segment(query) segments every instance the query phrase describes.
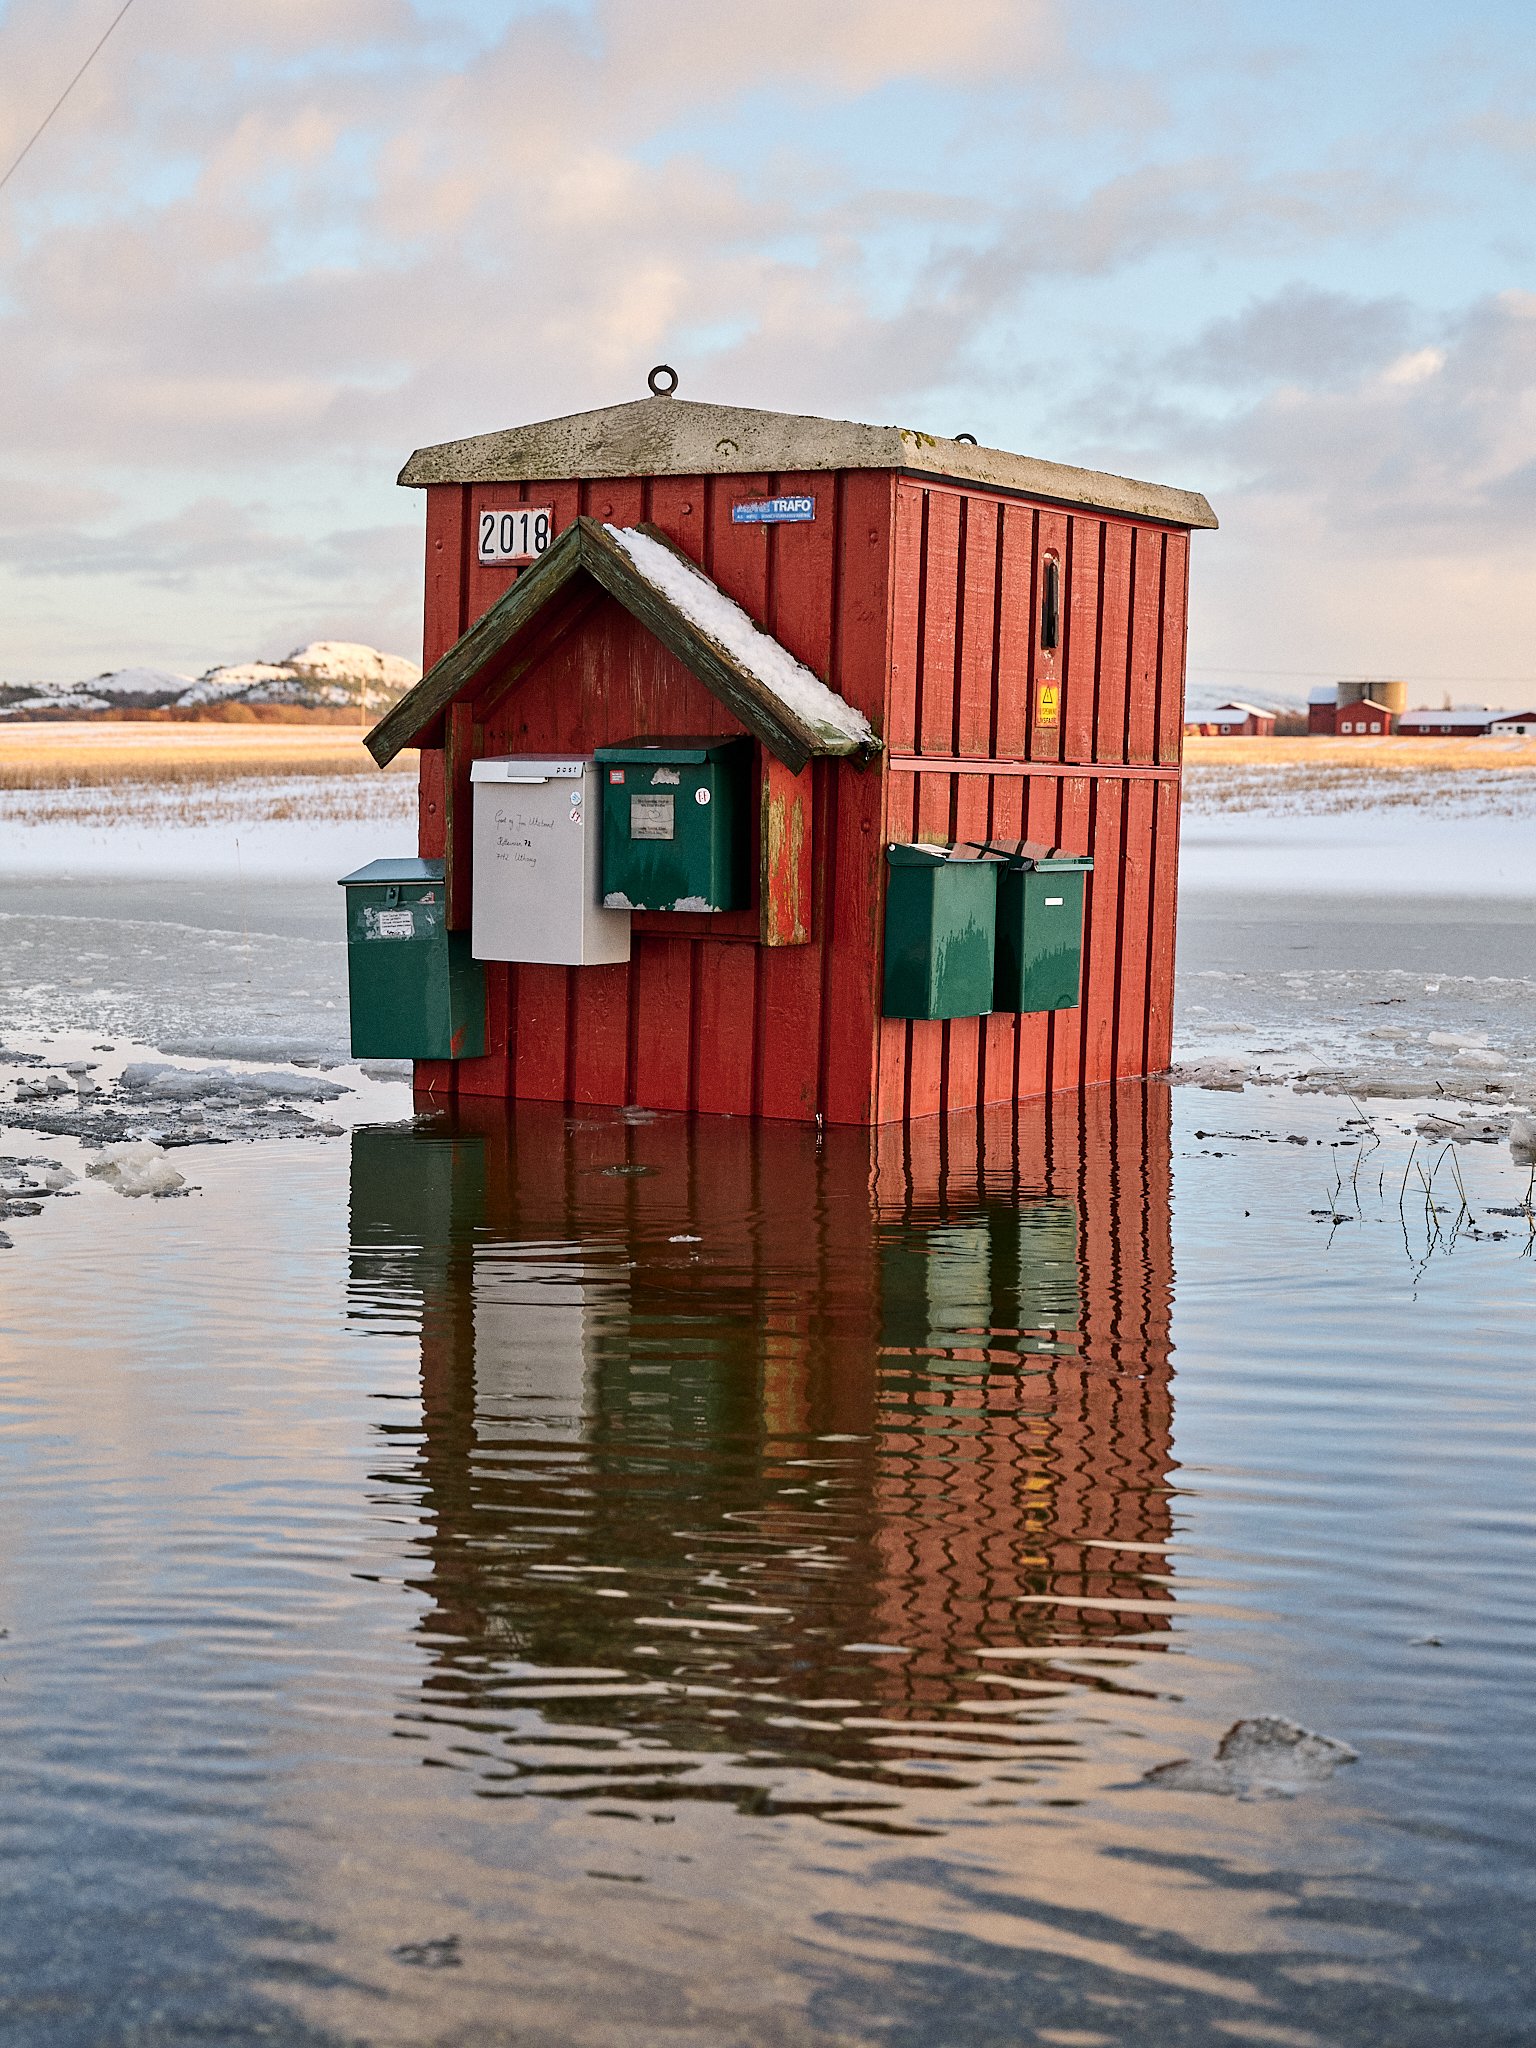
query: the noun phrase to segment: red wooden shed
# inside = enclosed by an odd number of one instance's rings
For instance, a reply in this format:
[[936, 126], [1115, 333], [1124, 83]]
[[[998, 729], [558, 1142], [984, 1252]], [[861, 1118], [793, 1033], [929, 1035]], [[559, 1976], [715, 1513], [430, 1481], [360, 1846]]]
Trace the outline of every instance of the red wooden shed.
[[[417, 1087], [431, 1093], [641, 1106], [857, 1125], [898, 1121], [1161, 1070], [1170, 1060], [1189, 530], [1217, 524], [1202, 495], [900, 430], [659, 397], [418, 450], [400, 479], [427, 492], [425, 675], [368, 739], [381, 764], [408, 745], [421, 747], [420, 855], [445, 860], [448, 927], [470, 924], [470, 765], [479, 756], [581, 754], [646, 735], [752, 736], [755, 764], [753, 903], [749, 910], [635, 913], [630, 960], [601, 966], [488, 963], [486, 1055], [417, 1065]], [[881, 1015], [888, 842], [1034, 841], [1091, 856], [1081, 1004], [1074, 1010], [925, 1020]]]

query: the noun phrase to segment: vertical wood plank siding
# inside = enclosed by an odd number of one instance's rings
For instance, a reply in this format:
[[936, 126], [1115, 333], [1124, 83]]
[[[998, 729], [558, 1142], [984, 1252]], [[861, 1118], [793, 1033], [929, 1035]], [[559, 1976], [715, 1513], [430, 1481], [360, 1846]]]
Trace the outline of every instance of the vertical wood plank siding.
[[[914, 1118], [1089, 1085], [1162, 1068], [1170, 1059], [1179, 793], [1177, 778], [1150, 779], [1181, 761], [1189, 536], [1154, 524], [991, 498], [984, 492], [901, 479], [896, 490], [893, 646], [886, 728], [889, 755], [934, 759], [933, 768], [888, 769], [884, 838], [1044, 840], [1096, 858], [1087, 893], [1083, 1001], [1076, 1011], [952, 1023], [883, 1021], [876, 1096], [879, 1119]], [[1061, 565], [1059, 646], [1040, 645], [1042, 567], [1048, 554]], [[1059, 764], [1059, 773], [1011, 777], [964, 771], [955, 762], [987, 758]], [[1040, 692], [1048, 684], [1060, 689], [1055, 724], [1041, 718]], [[1143, 777], [1094, 772], [1141, 767]]]
[[[755, 902], [749, 913], [635, 919], [630, 964], [583, 970], [488, 962], [487, 1055], [478, 1061], [418, 1063], [418, 1084], [435, 1092], [618, 1104], [857, 1124], [873, 1121], [883, 899], [882, 766], [818, 760], [800, 777], [770, 771], [770, 786], [790, 807], [800, 849], [762, 840], [762, 817], [754, 815]], [[480, 508], [549, 504], [559, 531], [579, 513], [625, 525], [653, 521], [787, 647], [881, 726], [889, 665], [894, 477], [880, 473], [601, 480], [429, 490], [426, 659], [436, 659], [510, 587], [517, 570], [479, 565], [475, 540]], [[469, 707], [454, 707], [443, 748], [424, 750], [419, 849], [440, 856], [469, 815], [468, 753], [577, 752], [643, 734], [729, 734], [740, 729], [714, 696], [609, 599], [472, 725]], [[730, 514], [736, 501], [792, 493], [817, 497], [816, 520], [800, 525], [735, 525]], [[773, 944], [763, 944], [765, 861], [784, 891], [769, 907]]]
[[[428, 491], [424, 658], [433, 662], [507, 590], [517, 571], [476, 559], [480, 508], [548, 504], [560, 531], [579, 513], [624, 524], [653, 521], [792, 652], [872, 719], [887, 749], [873, 765], [819, 759], [799, 778], [771, 769], [763, 786], [794, 799], [803, 859], [777, 838], [783, 820], [753, 805], [755, 897], [748, 913], [635, 920], [631, 964], [591, 969], [488, 964], [488, 1054], [478, 1061], [418, 1064], [418, 1086], [439, 1093], [649, 1106], [838, 1124], [907, 1121], [1158, 1071], [1170, 1059], [1189, 536], [1175, 529], [874, 472], [860, 472], [431, 487]], [[1083, 1004], [1073, 1012], [938, 1023], [880, 1017], [887, 840], [1040, 839], [1096, 857], [1088, 891]], [[419, 849], [427, 856], [462, 851], [470, 813], [469, 760], [479, 753], [580, 751], [640, 734], [724, 734], [739, 729], [715, 697], [607, 598], [508, 692], [453, 709], [441, 745], [422, 752]], [[816, 519], [799, 525], [734, 525], [734, 502], [789, 493], [815, 496]], [[1061, 568], [1059, 646], [1040, 646], [1042, 570], [1049, 555]], [[966, 772], [956, 764], [990, 759], [1033, 764], [1028, 776]], [[932, 757], [933, 767], [892, 768], [890, 757]], [[455, 887], [450, 917], [467, 922], [467, 903]], [[1045, 689], [1057, 693], [1056, 720], [1041, 716]], [[764, 875], [782, 892], [764, 905]]]

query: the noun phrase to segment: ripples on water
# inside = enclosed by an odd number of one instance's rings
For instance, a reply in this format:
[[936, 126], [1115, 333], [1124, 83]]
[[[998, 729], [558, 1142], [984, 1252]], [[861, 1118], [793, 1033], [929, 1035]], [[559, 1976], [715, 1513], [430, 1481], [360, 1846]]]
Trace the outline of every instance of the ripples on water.
[[[201, 1195], [176, 1205], [81, 1197], [9, 1255], [0, 1372], [5, 1483], [0, 1718], [6, 1758], [0, 2035], [14, 2041], [930, 2043], [1513, 2043], [1530, 2037], [1530, 1262], [1518, 1220], [1423, 1262], [1381, 1159], [1351, 1226], [1319, 1223], [1340, 1135], [1315, 1104], [1221, 1100], [1222, 1144], [1155, 1085], [1030, 1106], [984, 1126], [866, 1136], [497, 1106], [354, 1132], [350, 1159], [294, 1146], [200, 1156]], [[1278, 1712], [1353, 1744], [1362, 1760], [1299, 1800], [1244, 1803], [1144, 1785], [1149, 1766], [1209, 1751], [1233, 1719]], [[1469, 1166], [1475, 1202], [1517, 1207], [1527, 1178], [1485, 1154]]]

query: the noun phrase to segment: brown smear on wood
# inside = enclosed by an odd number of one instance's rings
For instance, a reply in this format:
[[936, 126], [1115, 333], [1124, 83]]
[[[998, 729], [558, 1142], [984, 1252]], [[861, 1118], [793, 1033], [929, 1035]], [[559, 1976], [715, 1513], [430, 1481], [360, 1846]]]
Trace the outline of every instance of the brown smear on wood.
[[808, 769], [795, 776], [764, 750], [761, 755], [760, 896], [760, 936], [764, 946], [791, 946], [805, 944], [811, 937], [812, 885], [812, 772]]

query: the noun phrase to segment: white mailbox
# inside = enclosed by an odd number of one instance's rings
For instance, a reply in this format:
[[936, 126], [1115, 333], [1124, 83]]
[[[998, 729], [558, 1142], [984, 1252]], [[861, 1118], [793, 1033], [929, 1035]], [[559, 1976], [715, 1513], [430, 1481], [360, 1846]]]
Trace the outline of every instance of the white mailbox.
[[598, 771], [590, 759], [493, 757], [471, 762], [473, 794], [472, 953], [476, 959], [573, 965], [625, 962], [630, 958], [630, 915], [600, 907], [601, 809]]

